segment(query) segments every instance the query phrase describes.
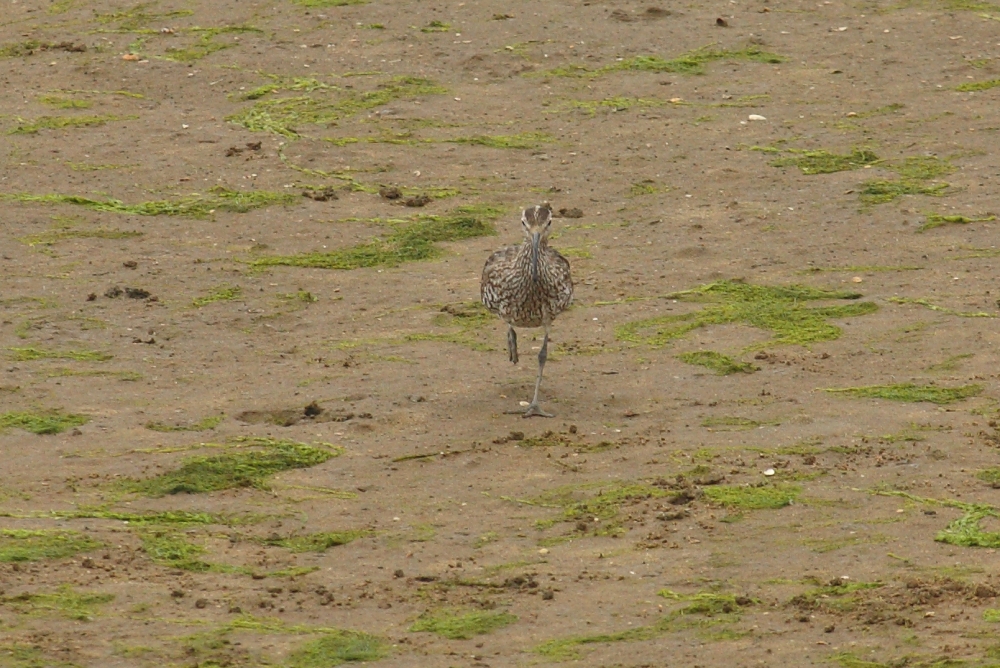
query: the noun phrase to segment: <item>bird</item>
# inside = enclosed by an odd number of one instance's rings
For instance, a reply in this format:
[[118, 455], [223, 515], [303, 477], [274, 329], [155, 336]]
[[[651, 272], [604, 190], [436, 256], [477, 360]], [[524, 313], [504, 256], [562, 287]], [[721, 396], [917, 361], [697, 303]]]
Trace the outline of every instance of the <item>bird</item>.
[[525, 416], [555, 417], [541, 409], [539, 402], [539, 390], [547, 357], [547, 346], [553, 320], [571, 304], [573, 293], [570, 265], [567, 259], [548, 245], [552, 216], [551, 204], [545, 203], [523, 209], [521, 219], [525, 240], [519, 245], [506, 246], [492, 253], [485, 263], [481, 280], [481, 298], [485, 307], [508, 324], [508, 351], [510, 362], [518, 364], [517, 336], [515, 328], [544, 328], [544, 336], [538, 358], [538, 372], [532, 401], [524, 411], [506, 411], [511, 414], [521, 414]]

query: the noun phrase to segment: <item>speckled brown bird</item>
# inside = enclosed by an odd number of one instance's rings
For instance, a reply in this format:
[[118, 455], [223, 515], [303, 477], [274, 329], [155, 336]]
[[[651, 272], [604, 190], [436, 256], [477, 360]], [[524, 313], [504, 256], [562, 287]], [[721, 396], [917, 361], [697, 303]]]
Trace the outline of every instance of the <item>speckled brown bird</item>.
[[547, 245], [551, 226], [552, 210], [548, 203], [523, 209], [521, 221], [526, 240], [521, 244], [507, 246], [493, 253], [486, 262], [481, 279], [481, 296], [484, 306], [508, 324], [508, 349], [510, 361], [516, 365], [518, 361], [516, 327], [544, 327], [544, 337], [538, 357], [538, 372], [532, 401], [523, 412], [524, 417], [536, 416], [554, 417], [541, 409], [538, 402], [540, 385], [547, 356], [547, 347], [552, 321], [571, 304], [573, 289], [569, 262], [556, 250]]

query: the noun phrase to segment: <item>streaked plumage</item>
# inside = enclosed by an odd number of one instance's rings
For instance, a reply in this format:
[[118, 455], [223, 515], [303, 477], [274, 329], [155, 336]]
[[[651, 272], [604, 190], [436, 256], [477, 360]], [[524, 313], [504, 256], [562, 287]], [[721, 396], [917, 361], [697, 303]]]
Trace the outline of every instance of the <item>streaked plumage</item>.
[[551, 207], [546, 203], [539, 206], [529, 207], [522, 212], [522, 224], [526, 237], [522, 244], [507, 246], [495, 252], [488, 258], [483, 271], [481, 285], [481, 296], [484, 305], [508, 324], [508, 349], [511, 362], [516, 364], [518, 360], [515, 327], [544, 327], [545, 333], [539, 359], [539, 369], [533, 401], [523, 415], [549, 416], [538, 407], [538, 391], [547, 354], [547, 344], [551, 322], [571, 304], [573, 289], [569, 262], [547, 243], [551, 222]]

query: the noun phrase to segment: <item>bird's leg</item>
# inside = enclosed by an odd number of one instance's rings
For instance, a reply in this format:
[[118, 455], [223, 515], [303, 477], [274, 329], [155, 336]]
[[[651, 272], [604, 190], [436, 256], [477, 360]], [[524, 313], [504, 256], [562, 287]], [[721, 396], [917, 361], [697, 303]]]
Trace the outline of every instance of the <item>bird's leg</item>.
[[[554, 417], [554, 415], [546, 412], [541, 409], [538, 404], [539, 390], [542, 379], [544, 366], [547, 358], [547, 346], [549, 335], [549, 327], [545, 325], [545, 332], [541, 349], [538, 355], [539, 368], [532, 402], [523, 411], [519, 410], [507, 411], [504, 413], [511, 414], [519, 414], [523, 417], [530, 417], [534, 416], [547, 417]], [[516, 337], [515, 340], [515, 354], [516, 356]], [[512, 334], [513, 329], [509, 330]]]
[[541, 409], [538, 404], [539, 390], [542, 379], [544, 366], [547, 358], [547, 345], [549, 337], [549, 327], [546, 325], [542, 345], [538, 357], [539, 366], [533, 398], [531, 402], [523, 414], [523, 417], [539, 416], [544, 417], [554, 417], [554, 415], [546, 412]]
[[513, 364], [517, 364], [519, 360], [517, 348], [517, 338], [516, 333], [513, 327], [509, 325], [508, 334], [508, 345], [509, 359]]

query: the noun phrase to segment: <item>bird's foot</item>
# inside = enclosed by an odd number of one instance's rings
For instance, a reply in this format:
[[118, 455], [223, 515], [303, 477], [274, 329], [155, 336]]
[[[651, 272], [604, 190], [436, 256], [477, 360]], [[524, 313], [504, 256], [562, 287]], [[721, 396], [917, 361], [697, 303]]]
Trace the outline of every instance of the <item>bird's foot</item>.
[[519, 410], [505, 411], [506, 414], [520, 415], [525, 418], [532, 417], [541, 417], [552, 418], [556, 415], [543, 411], [537, 403], [530, 403], [525, 410]]

